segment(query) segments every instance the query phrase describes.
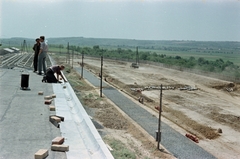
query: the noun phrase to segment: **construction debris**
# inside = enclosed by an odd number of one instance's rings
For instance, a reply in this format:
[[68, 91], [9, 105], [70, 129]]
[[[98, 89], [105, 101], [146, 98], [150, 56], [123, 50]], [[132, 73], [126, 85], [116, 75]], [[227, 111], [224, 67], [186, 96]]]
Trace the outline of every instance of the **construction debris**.
[[60, 145], [54, 144], [51, 146], [51, 150], [56, 151], [63, 151], [61, 152], [69, 151], [69, 146], [67, 145]]
[[199, 143], [199, 139], [195, 136], [191, 134], [187, 133], [185, 136], [197, 143]]
[[52, 99], [52, 96], [45, 96], [44, 98], [45, 100], [49, 100]]
[[43, 159], [47, 157], [48, 155], [48, 150], [46, 149], [41, 149], [37, 151], [34, 156], [35, 159]]
[[60, 145], [64, 143], [64, 138], [62, 137], [57, 137], [53, 139], [52, 142], [52, 146], [53, 144]]
[[58, 128], [60, 127], [60, 126], [59, 122], [55, 120], [56, 119], [51, 117], [53, 116], [49, 116], [49, 120], [52, 124]]
[[217, 131], [218, 133], [222, 133], [222, 129], [220, 127]]
[[52, 101], [53, 100], [45, 100], [45, 102], [43, 102], [47, 105], [50, 105]]
[[55, 106], [51, 105], [49, 107], [50, 112], [51, 111], [55, 111]]
[[55, 116], [51, 116], [51, 119], [54, 120], [59, 123], [61, 122], [61, 119], [59, 117]]
[[233, 88], [227, 88], [225, 89], [229, 92], [233, 92]]
[[199, 90], [196, 88], [194, 88], [190, 86], [186, 85], [186, 86], [179, 88], [179, 90], [186, 90], [190, 91]]
[[[155, 106], [155, 109], [159, 111], [160, 110], [160, 106]], [[163, 112], [162, 109], [161, 112]]]
[[56, 98], [56, 94], [52, 94], [51, 96], [52, 98]]
[[[162, 88], [159, 86], [146, 86], [142, 88], [131, 88], [130, 87], [131, 91], [141, 92], [147, 90], [147, 91], [154, 90], [159, 90]], [[183, 87], [179, 87], [178, 89], [181, 90], [186, 90], [191, 91], [198, 90], [198, 88], [192, 87], [187, 85]], [[163, 85], [162, 90], [173, 90], [177, 89], [176, 87], [172, 86], [164, 86]]]
[[39, 91], [38, 94], [39, 95], [43, 95], [43, 91]]
[[142, 96], [138, 98], [138, 101], [143, 104], [144, 100], [144, 98]]

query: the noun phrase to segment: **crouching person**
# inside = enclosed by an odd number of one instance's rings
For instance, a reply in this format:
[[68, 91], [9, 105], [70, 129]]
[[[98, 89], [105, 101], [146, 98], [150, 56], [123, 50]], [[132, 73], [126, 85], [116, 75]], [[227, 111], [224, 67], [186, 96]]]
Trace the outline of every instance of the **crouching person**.
[[[47, 69], [46, 74], [45, 80], [47, 80], [44, 82], [53, 83], [61, 83], [61, 81], [59, 81], [59, 76], [61, 76], [61, 78], [65, 81], [63, 82], [67, 82], [63, 75], [62, 76], [62, 72], [60, 71], [64, 70], [65, 67], [63, 65], [59, 66], [60, 65], [54, 65]], [[56, 79], [55, 74], [56, 72], [57, 77]], [[43, 78], [42, 83], [44, 80]]]

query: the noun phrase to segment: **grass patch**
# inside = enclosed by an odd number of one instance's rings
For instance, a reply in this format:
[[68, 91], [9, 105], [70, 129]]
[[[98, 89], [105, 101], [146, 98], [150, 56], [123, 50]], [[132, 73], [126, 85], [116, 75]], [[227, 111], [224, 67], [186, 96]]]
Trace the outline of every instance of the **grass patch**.
[[115, 159], [136, 159], [136, 157], [134, 153], [135, 152], [129, 151], [131, 150], [124, 148], [126, 147], [121, 141], [112, 139], [107, 139], [108, 143], [112, 149], [113, 149], [112, 154]]

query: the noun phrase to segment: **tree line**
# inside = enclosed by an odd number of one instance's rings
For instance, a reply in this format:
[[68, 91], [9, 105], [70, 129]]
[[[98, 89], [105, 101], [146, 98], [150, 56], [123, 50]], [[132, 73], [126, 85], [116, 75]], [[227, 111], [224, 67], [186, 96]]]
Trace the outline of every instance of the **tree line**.
[[[203, 71], [218, 73], [222, 73], [236, 78], [240, 78], [240, 67], [232, 62], [230, 61], [224, 61], [224, 60], [220, 58], [215, 60], [216, 61], [210, 61], [206, 59], [203, 57], [196, 58], [192, 56], [188, 58], [183, 58], [179, 55], [175, 56], [168, 56], [164, 54], [157, 54], [156, 52], [146, 51], [138, 51], [138, 56], [140, 61], [150, 61], [162, 63], [168, 65], [174, 66], [178, 66], [184, 68], [195, 69]], [[124, 49], [120, 48], [114, 49], [105, 49], [101, 48], [97, 45], [96, 45], [92, 47], [83, 47], [75, 46], [71, 45], [73, 46], [69, 46], [69, 50], [73, 50], [79, 53], [80, 54], [84, 53], [85, 55], [96, 56], [102, 56], [106, 58], [114, 58], [121, 59], [136, 60], [136, 51], [134, 51], [130, 49]]]

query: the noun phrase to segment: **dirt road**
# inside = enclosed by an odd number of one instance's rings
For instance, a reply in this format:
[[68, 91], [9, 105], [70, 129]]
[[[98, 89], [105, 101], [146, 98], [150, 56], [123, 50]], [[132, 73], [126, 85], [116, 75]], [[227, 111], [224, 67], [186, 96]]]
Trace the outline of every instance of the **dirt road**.
[[[137, 69], [131, 68], [129, 63], [104, 60], [103, 67], [103, 75], [108, 82], [118, 87], [122, 90], [131, 95], [136, 99], [141, 96], [144, 98], [144, 106], [152, 108], [157, 114], [157, 111], [154, 107], [159, 105], [159, 92], [158, 87], [162, 84], [165, 89], [163, 92], [163, 112], [164, 120], [177, 130], [184, 135], [187, 133], [195, 134], [201, 141], [197, 144], [218, 158], [222, 159], [229, 158], [235, 159], [240, 158], [240, 113], [240, 84], [233, 83], [228, 81], [224, 81], [194, 74], [148, 65], [142, 65]], [[85, 67], [96, 73], [97, 76], [100, 72], [100, 59], [91, 59], [86, 57], [84, 60]], [[76, 65], [81, 61], [75, 60]]]

